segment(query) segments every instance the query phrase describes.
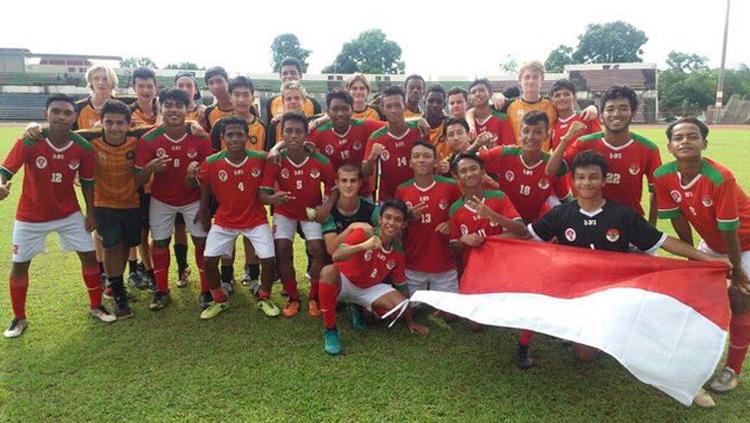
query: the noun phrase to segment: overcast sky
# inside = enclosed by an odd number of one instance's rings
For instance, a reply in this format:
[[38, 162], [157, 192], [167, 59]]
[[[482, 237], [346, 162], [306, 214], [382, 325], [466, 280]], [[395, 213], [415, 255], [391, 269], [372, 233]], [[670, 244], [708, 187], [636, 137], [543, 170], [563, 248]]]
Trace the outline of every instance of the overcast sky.
[[[182, 1], [178, 7], [172, 2], [129, 0], [119, 2], [24, 0], [3, 2], [4, 19], [0, 29], [0, 47], [23, 47], [37, 53], [64, 53], [151, 57], [160, 66], [189, 60], [204, 66], [223, 65], [231, 72], [270, 73], [270, 45], [276, 35], [288, 32], [296, 33], [305, 48], [311, 49], [309, 73], [316, 73], [334, 60], [343, 43], [356, 37], [363, 30], [379, 28], [402, 47], [407, 72], [428, 75], [481, 75], [501, 73], [499, 66], [510, 56], [521, 62], [532, 59], [545, 60], [551, 50], [562, 44], [575, 47], [587, 24], [623, 20], [644, 31], [649, 39], [643, 47], [645, 61], [664, 67], [665, 57], [672, 49], [707, 56], [711, 66], [719, 66], [725, 8], [725, 0], [635, 0], [615, 1], [573, 0], [479, 1], [433, 2], [454, 6], [426, 7], [419, 1], [368, 0], [268, 1]], [[727, 65], [750, 64], [750, 0], [733, 0], [731, 8]]]

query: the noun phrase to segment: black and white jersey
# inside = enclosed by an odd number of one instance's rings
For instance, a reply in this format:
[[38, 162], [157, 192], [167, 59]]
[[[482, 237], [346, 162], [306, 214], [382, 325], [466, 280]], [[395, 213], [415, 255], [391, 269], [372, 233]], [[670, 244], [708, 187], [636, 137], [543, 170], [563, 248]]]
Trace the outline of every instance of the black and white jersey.
[[378, 223], [378, 218], [379, 210], [375, 204], [368, 200], [360, 197], [358, 206], [355, 212], [350, 215], [343, 214], [338, 208], [334, 206], [328, 218], [322, 225], [322, 234], [333, 233], [338, 234], [343, 232], [351, 223], [358, 222], [368, 223], [375, 227]]
[[557, 206], [537, 221], [528, 225], [528, 229], [535, 240], [548, 241], [556, 236], [560, 245], [565, 245], [618, 252], [628, 252], [630, 243], [646, 253], [652, 253], [661, 246], [666, 239], [666, 235], [656, 229], [633, 209], [607, 200], [603, 207], [591, 213], [581, 209], [576, 201]]

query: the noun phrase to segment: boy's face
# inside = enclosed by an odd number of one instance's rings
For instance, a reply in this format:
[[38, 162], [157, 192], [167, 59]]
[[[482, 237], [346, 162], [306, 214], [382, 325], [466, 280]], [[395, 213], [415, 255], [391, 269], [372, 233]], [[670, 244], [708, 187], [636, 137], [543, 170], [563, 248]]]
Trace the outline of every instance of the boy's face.
[[605, 182], [601, 167], [594, 165], [590, 165], [588, 166], [576, 168], [573, 174], [573, 182], [579, 197], [583, 199], [594, 199], [601, 195]]
[[566, 89], [561, 89], [556, 91], [552, 95], [551, 100], [555, 109], [559, 111], [568, 111], [573, 109], [575, 105], [575, 95], [570, 91]]
[[341, 128], [350, 125], [353, 113], [352, 106], [345, 101], [334, 97], [331, 102], [327, 112], [334, 127]]
[[280, 72], [281, 82], [291, 81], [297, 81], [301, 80], [302, 76], [298, 69], [293, 65], [285, 65], [281, 67]]
[[238, 112], [244, 114], [249, 112], [254, 101], [254, 96], [248, 87], [238, 86], [232, 90], [230, 97], [233, 108]]
[[383, 112], [389, 124], [399, 123], [404, 120], [404, 107], [405, 109], [403, 98], [399, 95], [391, 95], [383, 97]]
[[288, 120], [283, 123], [282, 134], [288, 150], [293, 151], [302, 149], [306, 134], [306, 130], [304, 124], [297, 120]]
[[210, 92], [213, 96], [222, 96], [228, 93], [228, 81], [221, 75], [215, 75], [208, 79], [207, 84], [208, 88]]
[[382, 234], [392, 238], [396, 238], [405, 226], [405, 215], [399, 210], [391, 207], [384, 209], [379, 218], [380, 229]]
[[442, 118], [445, 105], [445, 96], [438, 92], [433, 91], [433, 92], [428, 93], [425, 99], [425, 112], [426, 116], [436, 120]]
[[430, 149], [421, 145], [417, 145], [412, 148], [410, 156], [410, 165], [415, 175], [430, 175], [434, 172], [435, 164], [435, 153]]
[[602, 112], [602, 122], [606, 129], [612, 132], [621, 132], [628, 129], [630, 123], [632, 118], [632, 111], [628, 99], [624, 98], [615, 98], [615, 99], [607, 101]]
[[451, 116], [459, 118], [464, 118], [466, 114], [467, 106], [466, 100], [462, 94], [459, 93], [448, 96], [448, 105]]
[[547, 134], [547, 126], [542, 122], [537, 122], [535, 125], [529, 125], [523, 122], [522, 125], [520, 135], [522, 147], [524, 151], [541, 151], [543, 143]]
[[284, 106], [284, 110], [287, 112], [292, 111], [302, 111], [303, 103], [303, 98], [302, 94], [299, 90], [293, 89], [295, 90], [286, 90], [282, 92], [282, 102]]
[[109, 80], [107, 73], [104, 69], [100, 69], [91, 74], [91, 84], [93, 92], [101, 94], [111, 95], [113, 87], [113, 81]]
[[481, 185], [484, 177], [484, 170], [477, 161], [466, 158], [460, 160], [456, 167], [455, 175], [461, 184], [465, 189], [470, 189], [475, 188]]
[[412, 103], [418, 103], [422, 99], [424, 91], [424, 83], [420, 80], [415, 78], [411, 78], [405, 86], [406, 95], [409, 102]]
[[455, 152], [459, 152], [464, 150], [468, 147], [470, 140], [469, 134], [463, 125], [459, 124], [454, 124], [447, 127], [446, 132], [446, 141], [451, 150]]
[[149, 102], [153, 100], [154, 96], [155, 96], [157, 87], [155, 81], [151, 78], [145, 79], [135, 78], [133, 85], [133, 88], [138, 99], [139, 99], [145, 102]]
[[124, 139], [129, 128], [130, 123], [126, 116], [126, 115], [118, 113], [106, 113], [102, 118], [102, 126], [104, 130], [104, 133], [108, 141], [114, 142], [118, 142]]
[[534, 70], [524, 70], [520, 77], [520, 80], [523, 92], [528, 93], [537, 93], [540, 91], [543, 78], [541, 74]]
[[231, 124], [225, 126], [223, 131], [222, 138], [227, 149], [227, 151], [231, 152], [244, 151], [246, 146], [247, 138], [246, 128], [239, 124]]
[[60, 131], [65, 131], [70, 130], [77, 117], [74, 106], [68, 102], [62, 101], [53, 101], [47, 108], [45, 112], [45, 116], [51, 129], [54, 129]]
[[175, 127], [184, 124], [187, 112], [187, 106], [183, 103], [174, 99], [166, 99], [161, 105], [161, 112], [164, 122], [168, 126]]
[[679, 160], [685, 160], [689, 159], [700, 158], [703, 150], [707, 148], [707, 142], [703, 137], [698, 126], [691, 123], [682, 123], [673, 127], [671, 139], [669, 140], [668, 149], [673, 156]]
[[477, 84], [470, 89], [470, 98], [474, 106], [482, 106], [487, 104], [490, 98], [490, 93], [487, 87], [483, 84]]
[[349, 90], [350, 95], [353, 97], [354, 101], [359, 102], [364, 102], [367, 100], [368, 90], [366, 86], [360, 81], [356, 81], [350, 85]]
[[343, 171], [339, 169], [337, 176], [336, 184], [339, 190], [339, 192], [342, 198], [352, 198], [357, 196], [361, 186], [361, 181], [358, 171]]
[[185, 76], [186, 77], [181, 77], [175, 81], [175, 88], [179, 89], [187, 94], [189, 99], [193, 99], [195, 95], [197, 89], [192, 78]]

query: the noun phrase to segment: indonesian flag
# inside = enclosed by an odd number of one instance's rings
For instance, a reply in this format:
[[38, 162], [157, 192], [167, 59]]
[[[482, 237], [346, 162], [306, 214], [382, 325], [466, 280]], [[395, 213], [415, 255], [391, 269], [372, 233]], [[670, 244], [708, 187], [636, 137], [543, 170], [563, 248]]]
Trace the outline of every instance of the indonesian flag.
[[727, 266], [721, 263], [669, 259], [637, 254], [626, 254], [569, 247], [552, 244], [495, 238], [488, 238], [484, 244], [471, 252], [460, 283], [460, 294], [426, 291], [416, 291], [410, 300], [428, 304], [438, 309], [487, 325], [526, 329], [598, 348], [613, 356], [640, 380], [656, 387], [685, 405], [690, 405], [701, 386], [711, 377], [723, 352], [730, 315], [726, 281]]

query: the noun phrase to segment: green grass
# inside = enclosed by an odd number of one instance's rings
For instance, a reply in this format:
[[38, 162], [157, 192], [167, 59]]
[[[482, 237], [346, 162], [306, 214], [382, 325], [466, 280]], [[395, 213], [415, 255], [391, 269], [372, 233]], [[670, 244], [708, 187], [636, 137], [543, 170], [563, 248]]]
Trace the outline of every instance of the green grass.
[[[134, 318], [106, 326], [87, 316], [87, 298], [75, 254], [60, 252], [54, 237], [50, 237], [47, 254], [36, 258], [31, 269], [27, 311], [31, 325], [22, 338], [0, 341], [0, 421], [183, 421], [187, 420], [300, 421], [432, 421], [441, 420], [464, 421], [746, 421], [750, 413], [750, 383], [746, 379], [734, 393], [715, 397], [719, 406], [713, 410], [686, 407], [637, 380], [609, 356], [588, 365], [577, 363], [557, 340], [539, 335], [533, 341], [538, 365], [524, 373], [512, 365], [518, 331], [492, 328], [476, 335], [459, 322], [447, 330], [434, 325], [428, 338], [409, 334], [401, 323], [390, 329], [377, 323], [362, 335], [351, 328], [347, 314], [339, 313], [339, 328], [347, 354], [333, 359], [323, 354], [321, 323], [302, 314], [293, 319], [263, 317], [245, 288], [231, 298], [231, 308], [213, 321], [203, 322], [198, 319], [196, 276], [187, 289], [173, 289], [173, 301], [165, 311], [152, 312], [147, 309], [148, 297], [140, 292]], [[741, 185], [750, 190], [749, 130], [716, 130], [712, 131], [708, 154], [733, 169]], [[22, 181], [19, 175], [10, 198], [0, 204], [0, 242], [7, 254], [0, 262], [0, 275], [8, 275], [13, 216]], [[0, 128], [0, 157], [5, 157], [19, 128]], [[0, 324], [4, 325], [13, 317], [5, 287], [0, 292]], [[645, 129], [638, 131], [663, 145], [662, 130]], [[297, 275], [303, 275], [302, 252], [297, 244]], [[282, 304], [277, 292], [274, 299]]]

